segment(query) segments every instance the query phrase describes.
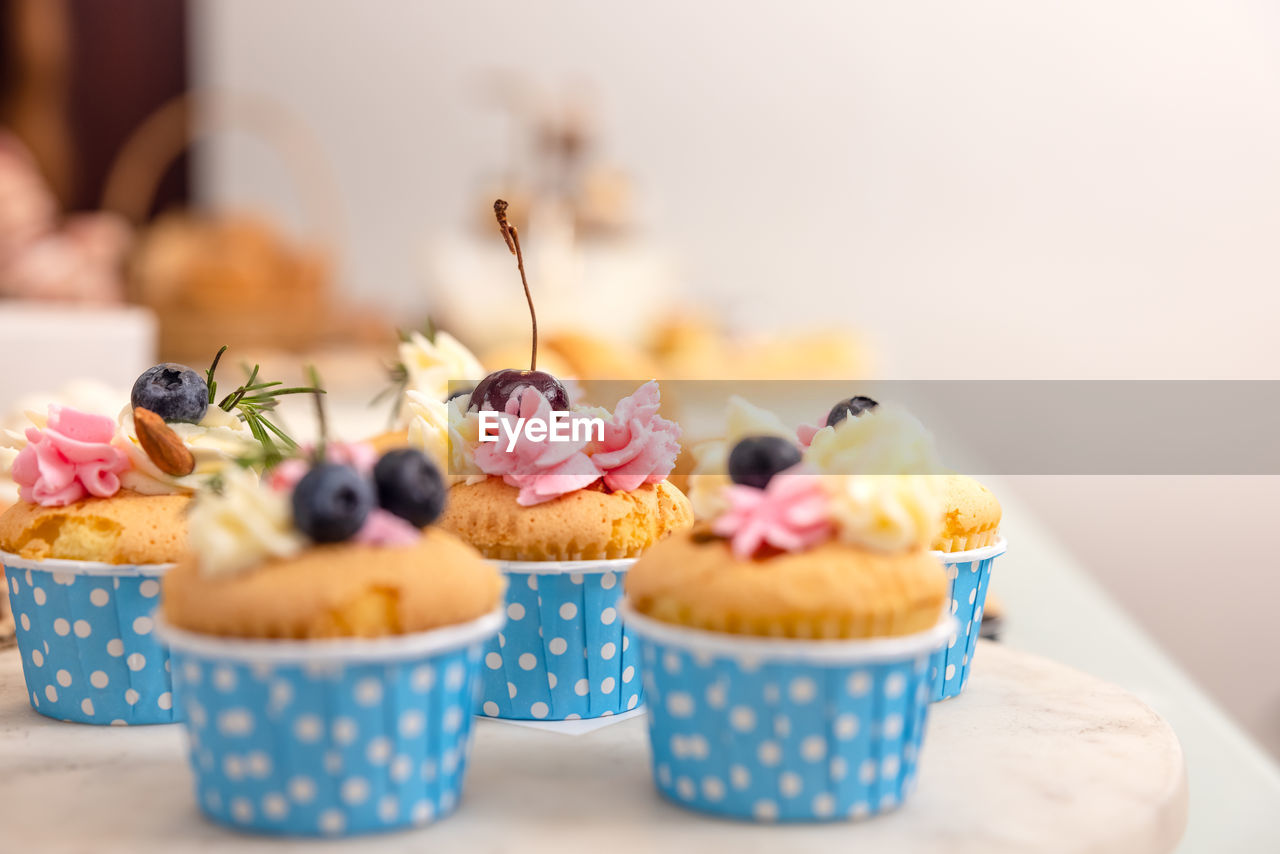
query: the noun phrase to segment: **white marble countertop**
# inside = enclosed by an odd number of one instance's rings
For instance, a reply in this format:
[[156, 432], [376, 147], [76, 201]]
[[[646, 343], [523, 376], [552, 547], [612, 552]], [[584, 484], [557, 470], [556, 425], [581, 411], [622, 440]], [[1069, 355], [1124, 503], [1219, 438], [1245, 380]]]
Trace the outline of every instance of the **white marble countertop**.
[[[1090, 577], [1079, 563], [1017, 499], [1016, 490], [992, 477], [984, 480], [1000, 495], [1004, 512], [1003, 529], [1017, 532], [1006, 555], [995, 565], [992, 586], [1003, 599], [1008, 614], [1003, 640], [1011, 646], [1046, 656], [1117, 684], [1137, 695], [1176, 730], [1187, 762], [1190, 798], [1188, 824], [1178, 854], [1246, 854], [1280, 852], [1280, 768]], [[1189, 615], [1189, 631], [1194, 625], [1194, 616]]]
[[[706, 850], [714, 845], [741, 852], [857, 850], [925, 854], [933, 852], [1159, 854], [1173, 850], [1186, 822], [1186, 782], [1182, 753], [1171, 728], [1140, 701], [1113, 685], [1037, 657], [985, 643], [966, 694], [933, 707], [916, 794], [899, 811], [860, 823], [764, 826], [705, 817], [668, 804], [653, 789], [644, 719], [631, 719], [578, 737], [480, 720], [463, 800], [457, 814], [430, 828], [323, 844], [330, 851], [622, 852]], [[0, 817], [6, 851], [191, 852], [307, 850], [319, 846], [315, 840], [282, 840], [240, 835], [203, 820], [193, 803], [182, 726], [103, 728], [64, 724], [37, 716], [26, 704], [16, 650], [0, 652]]]

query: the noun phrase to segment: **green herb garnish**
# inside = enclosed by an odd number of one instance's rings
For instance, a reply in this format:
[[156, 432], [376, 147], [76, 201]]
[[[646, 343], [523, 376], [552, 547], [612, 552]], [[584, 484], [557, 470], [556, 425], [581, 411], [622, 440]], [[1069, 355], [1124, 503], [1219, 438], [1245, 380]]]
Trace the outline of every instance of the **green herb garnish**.
[[[317, 385], [298, 387], [284, 387], [281, 381], [264, 381], [259, 379], [260, 365], [256, 364], [252, 367], [241, 365], [247, 377], [244, 383], [222, 398], [216, 405], [223, 410], [236, 413], [262, 447], [261, 455], [250, 455], [236, 461], [243, 466], [267, 468], [278, 463], [288, 455], [284, 452], [296, 450], [298, 444], [267, 415], [276, 408], [279, 397], [291, 394], [325, 394], [324, 390]], [[214, 404], [217, 386], [215, 375], [220, 359], [227, 348], [225, 344], [215, 356], [206, 376], [209, 393], [209, 403]], [[313, 381], [316, 374], [312, 368]]]

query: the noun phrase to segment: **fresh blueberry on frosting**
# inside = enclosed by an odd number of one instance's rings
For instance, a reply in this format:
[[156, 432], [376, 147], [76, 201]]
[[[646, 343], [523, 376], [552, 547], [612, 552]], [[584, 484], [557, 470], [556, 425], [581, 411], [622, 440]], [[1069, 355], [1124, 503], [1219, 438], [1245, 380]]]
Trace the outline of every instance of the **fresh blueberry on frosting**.
[[850, 417], [857, 417], [875, 408], [880, 404], [872, 398], [864, 396], [855, 396], [839, 402], [832, 407], [826, 419], [826, 426], [834, 426]]
[[364, 524], [375, 504], [375, 492], [369, 481], [350, 466], [325, 462], [313, 466], [294, 487], [292, 502], [294, 525], [312, 541], [319, 543], [341, 542], [354, 536]]
[[409, 448], [390, 451], [383, 455], [374, 466], [373, 475], [379, 505], [385, 510], [419, 528], [424, 527], [437, 519], [443, 511], [447, 494], [447, 487], [439, 470], [421, 451]]
[[131, 393], [131, 405], [135, 408], [140, 407], [154, 413], [167, 422], [199, 423], [205, 417], [209, 404], [209, 390], [206, 381], [195, 371], [187, 366], [175, 363], [163, 363], [148, 369], [136, 380]]
[[733, 446], [728, 459], [728, 472], [732, 483], [762, 489], [767, 486], [774, 475], [795, 465], [801, 461], [801, 452], [792, 442], [779, 436], [764, 435], [744, 437]]

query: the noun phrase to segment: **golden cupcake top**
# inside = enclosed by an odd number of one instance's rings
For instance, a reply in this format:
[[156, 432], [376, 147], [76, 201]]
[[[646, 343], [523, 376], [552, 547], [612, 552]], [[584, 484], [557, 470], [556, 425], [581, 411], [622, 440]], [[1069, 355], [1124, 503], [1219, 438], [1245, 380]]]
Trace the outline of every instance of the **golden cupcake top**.
[[498, 606], [503, 586], [497, 570], [452, 535], [431, 526], [441, 514], [448, 490], [436, 464], [415, 448], [396, 448], [379, 455], [369, 445], [322, 441], [305, 456], [291, 458], [268, 470], [261, 480], [239, 470], [230, 471], [194, 498], [188, 520], [191, 555], [164, 579], [165, 615], [177, 628], [217, 635], [268, 638], [373, 637], [428, 630], [480, 617]]
[[958, 474], [942, 476], [940, 491], [944, 509], [943, 527], [935, 538], [932, 549], [947, 552], [955, 552], [987, 547], [995, 544], [999, 537], [999, 527], [1002, 517], [1002, 508], [997, 498], [987, 487], [970, 477]]
[[185, 512], [190, 500], [187, 495], [146, 495], [119, 489], [111, 498], [85, 498], [65, 505], [47, 506], [30, 502], [18, 502], [0, 515], [0, 550], [29, 559], [58, 559], [102, 562], [120, 565], [153, 565], [176, 562], [186, 553]]
[[635, 557], [673, 533], [690, 527], [694, 518], [687, 497], [665, 480], [629, 491], [609, 492], [602, 486], [575, 490], [553, 501], [522, 508], [517, 505], [518, 489], [497, 478], [486, 478], [474, 483], [454, 486], [439, 525], [477, 548], [487, 558], [507, 560], [591, 560]]

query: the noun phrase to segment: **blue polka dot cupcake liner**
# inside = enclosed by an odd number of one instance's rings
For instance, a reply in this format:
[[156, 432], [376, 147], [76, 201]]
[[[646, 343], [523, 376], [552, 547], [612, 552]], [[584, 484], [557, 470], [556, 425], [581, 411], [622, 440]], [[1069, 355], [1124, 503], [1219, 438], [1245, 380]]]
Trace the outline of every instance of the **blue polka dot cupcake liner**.
[[458, 804], [470, 748], [474, 706], [484, 645], [502, 626], [503, 614], [496, 610], [478, 620], [418, 634], [372, 640], [282, 641], [229, 639], [191, 633], [163, 623], [159, 626], [171, 649], [177, 694], [186, 708], [189, 754], [198, 806], [213, 821], [245, 831], [290, 836], [347, 836], [429, 824], [448, 815]]
[[172, 723], [182, 719], [181, 707], [173, 694], [169, 653], [154, 631], [161, 577], [172, 565], [121, 565], [75, 560], [35, 560], [1, 552], [29, 702], [39, 714], [64, 721], [102, 725], [140, 725]]
[[945, 567], [950, 588], [948, 601], [950, 612], [956, 621], [956, 631], [947, 639], [947, 643], [935, 653], [930, 663], [930, 675], [933, 702], [959, 695], [967, 683], [975, 652], [993, 563], [996, 558], [1005, 553], [1007, 545], [1003, 537], [993, 545], [979, 549], [948, 553], [936, 552]]
[[814, 641], [742, 637], [674, 626], [638, 614], [624, 605], [624, 614], [640, 645], [647, 704], [654, 779], [659, 793], [682, 807], [715, 815], [761, 822], [805, 822], [864, 818], [898, 807], [913, 789], [930, 702], [929, 658], [953, 631], [953, 619], [945, 615], [931, 631], [904, 637], [849, 641]]
[[638, 708], [643, 703], [638, 653], [619, 615], [623, 576], [635, 559], [588, 561], [495, 561], [508, 580], [506, 599], [507, 625], [485, 651], [479, 714], [490, 717], [526, 720], [569, 720], [605, 717]]

